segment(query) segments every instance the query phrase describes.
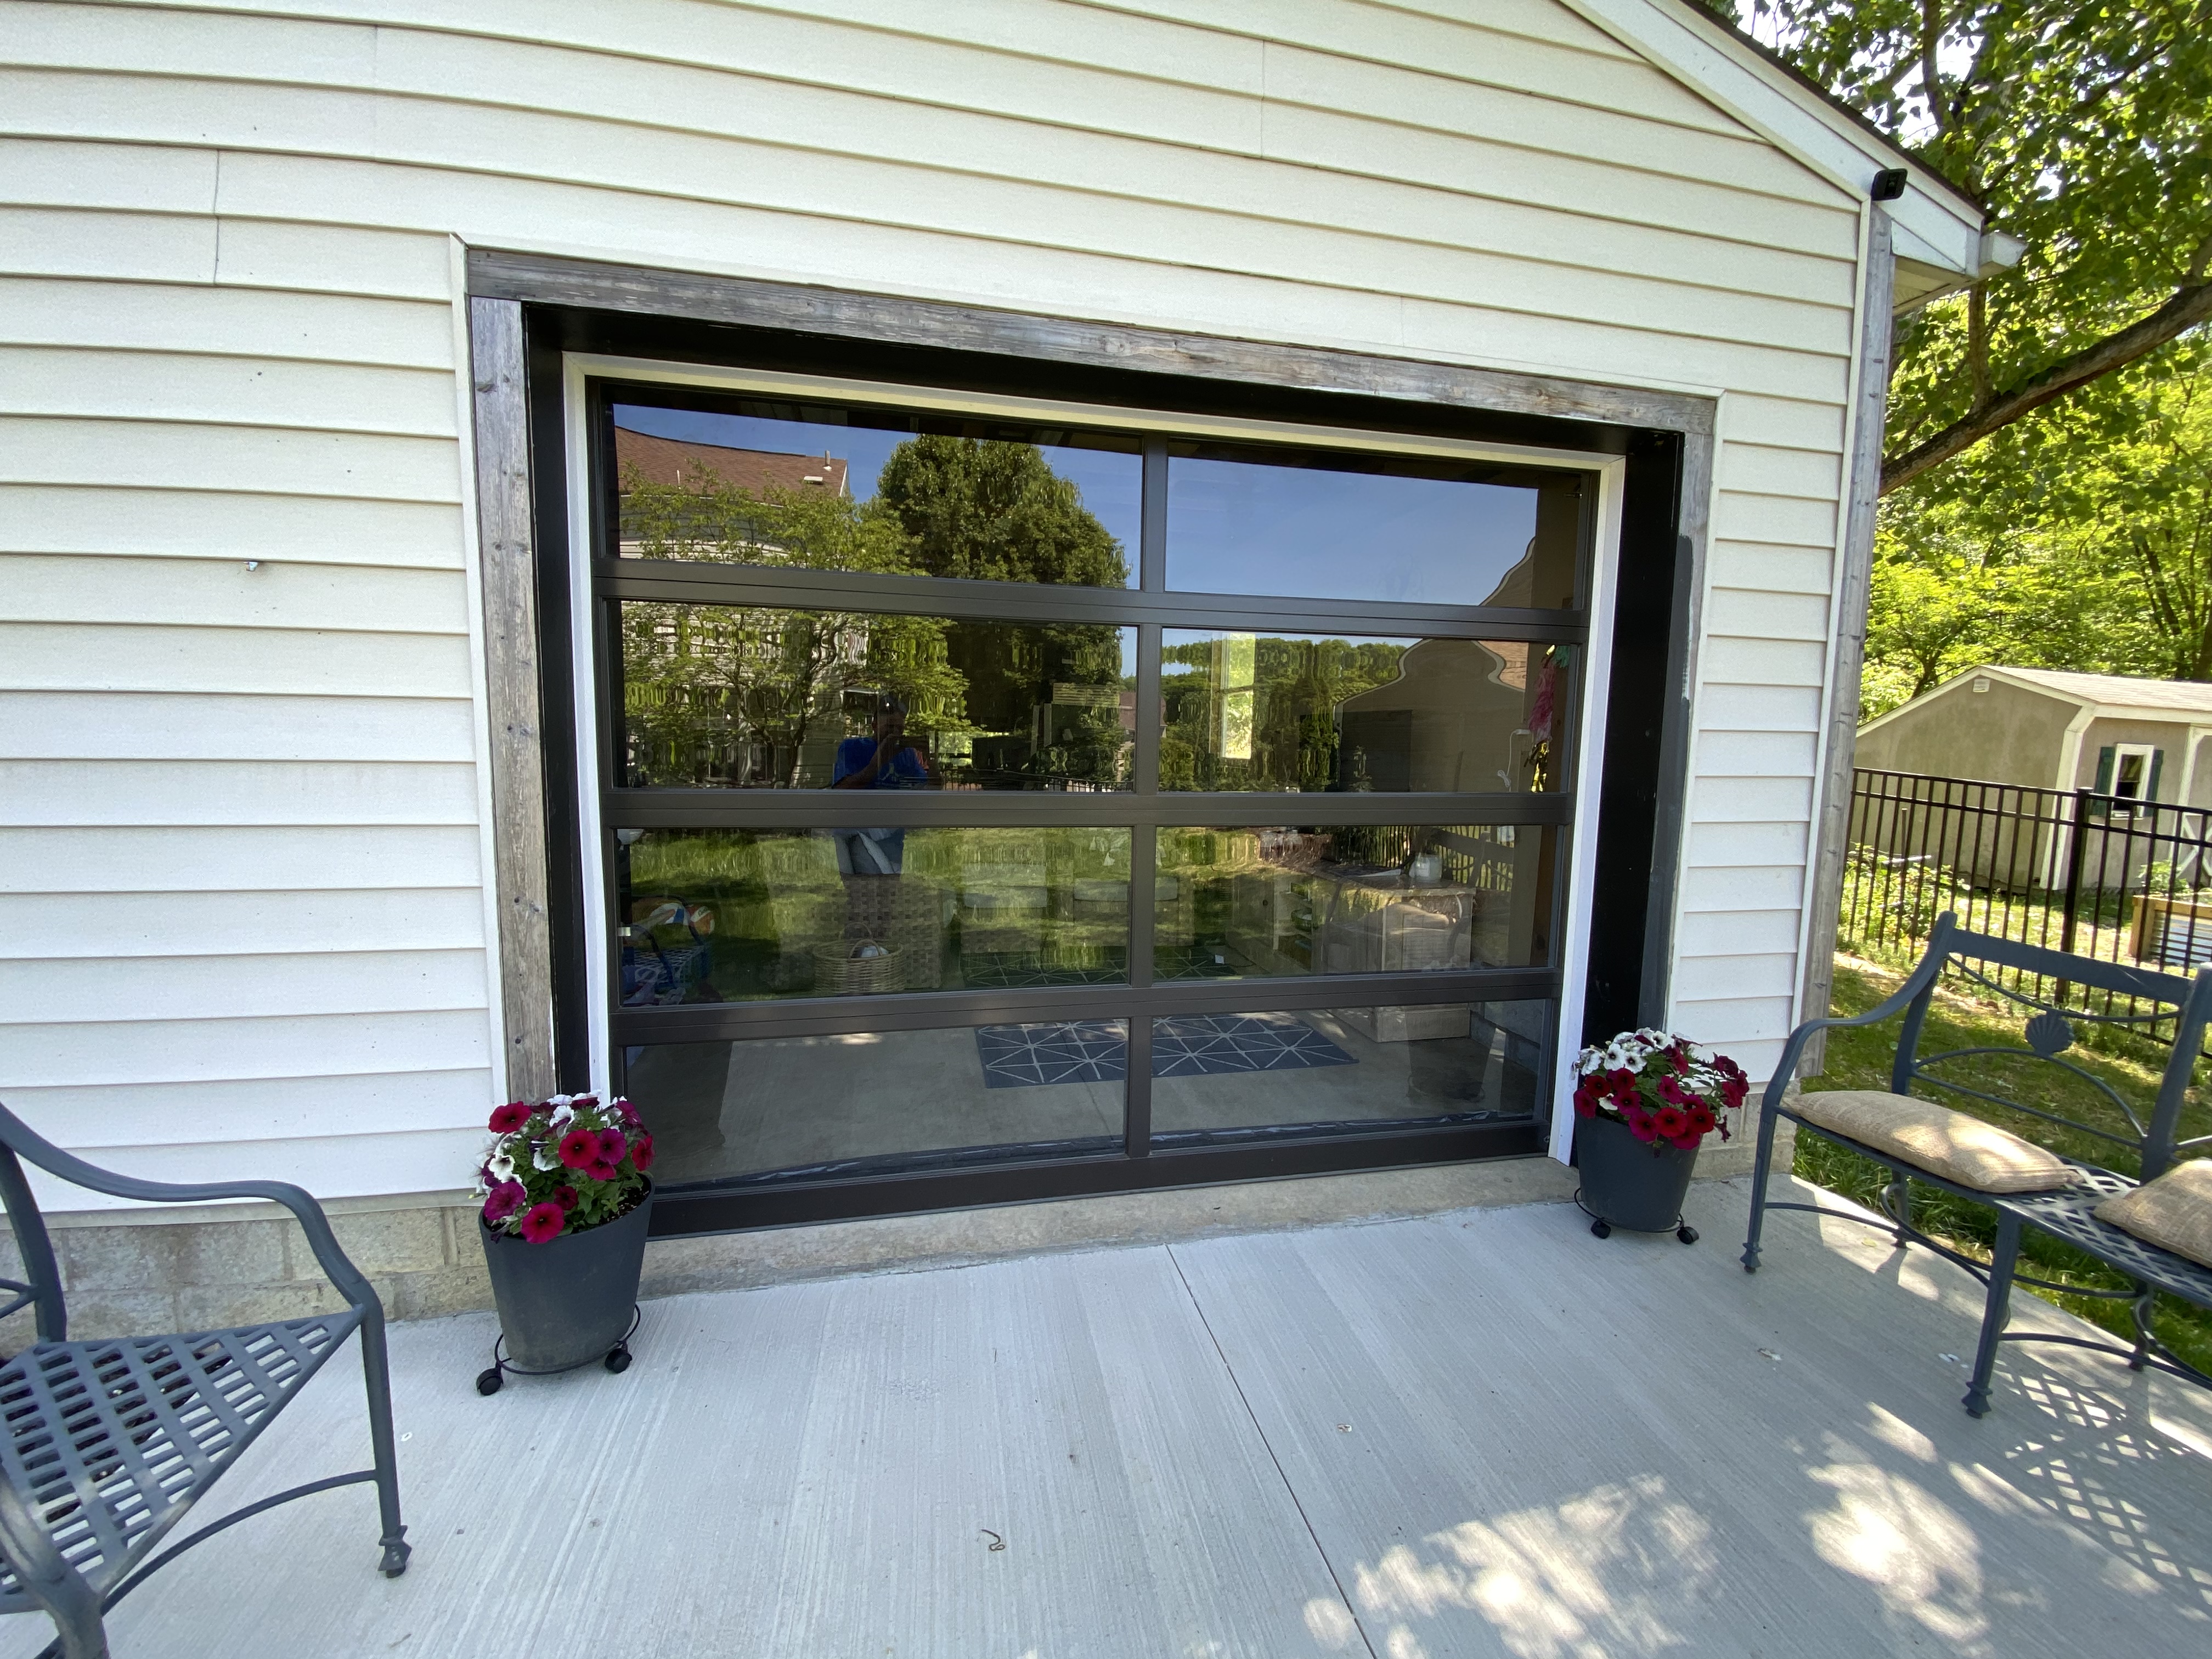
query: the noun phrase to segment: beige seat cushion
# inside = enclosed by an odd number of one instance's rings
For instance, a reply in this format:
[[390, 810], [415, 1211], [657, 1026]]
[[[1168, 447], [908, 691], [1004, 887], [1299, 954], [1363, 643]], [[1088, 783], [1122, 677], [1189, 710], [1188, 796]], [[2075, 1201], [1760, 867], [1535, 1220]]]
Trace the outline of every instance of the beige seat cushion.
[[1965, 1187], [1988, 1193], [2015, 1193], [2049, 1190], [2074, 1183], [2077, 1172], [2057, 1156], [2000, 1127], [1934, 1103], [1876, 1091], [1840, 1091], [1802, 1094], [1794, 1107], [1808, 1121]]
[[2154, 1181], [2098, 1204], [2093, 1213], [2098, 1218], [2145, 1241], [2205, 1267], [2212, 1267], [2212, 1160], [2198, 1159], [2181, 1164]]

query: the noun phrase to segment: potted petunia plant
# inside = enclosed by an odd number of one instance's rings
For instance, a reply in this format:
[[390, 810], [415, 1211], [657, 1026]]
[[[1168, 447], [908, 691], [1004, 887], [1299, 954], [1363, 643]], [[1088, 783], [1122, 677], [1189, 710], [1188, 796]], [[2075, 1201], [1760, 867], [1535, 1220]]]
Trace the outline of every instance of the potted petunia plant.
[[477, 1171], [476, 1193], [482, 1200], [479, 1230], [507, 1352], [477, 1379], [482, 1393], [496, 1392], [505, 1370], [528, 1374], [567, 1370], [601, 1358], [611, 1371], [629, 1364], [627, 1343], [640, 1284], [652, 1191], [653, 1139], [630, 1102], [587, 1095], [556, 1096], [534, 1105], [515, 1101], [494, 1109], [489, 1124], [494, 1137]]
[[1594, 1217], [1592, 1231], [1602, 1238], [1616, 1225], [1648, 1232], [1674, 1230], [1684, 1243], [1694, 1243], [1698, 1234], [1680, 1215], [1698, 1148], [1710, 1132], [1730, 1138], [1726, 1112], [1743, 1106], [1749, 1082], [1738, 1063], [1674, 1033], [1644, 1027], [1583, 1049], [1577, 1059], [1576, 1159], [1582, 1182], [1577, 1200]]

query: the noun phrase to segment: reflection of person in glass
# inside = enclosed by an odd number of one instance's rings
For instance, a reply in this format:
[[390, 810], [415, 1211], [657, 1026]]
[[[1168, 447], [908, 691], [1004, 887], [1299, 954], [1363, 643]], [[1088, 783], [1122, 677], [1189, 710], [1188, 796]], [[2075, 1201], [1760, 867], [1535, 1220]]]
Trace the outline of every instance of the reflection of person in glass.
[[[939, 781], [922, 750], [907, 741], [905, 734], [906, 708], [896, 696], [881, 698], [875, 714], [873, 735], [848, 738], [840, 742], [833, 764], [832, 788], [931, 788]], [[896, 828], [866, 828], [834, 831], [841, 872], [859, 875], [896, 875], [902, 866], [903, 830]]]

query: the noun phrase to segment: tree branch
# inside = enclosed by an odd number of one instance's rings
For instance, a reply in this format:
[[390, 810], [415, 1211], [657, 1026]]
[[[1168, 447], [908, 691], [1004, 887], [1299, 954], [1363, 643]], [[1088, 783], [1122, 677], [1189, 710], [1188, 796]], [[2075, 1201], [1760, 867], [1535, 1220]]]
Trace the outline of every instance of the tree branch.
[[2180, 289], [2154, 313], [2050, 366], [2015, 387], [1996, 394], [1984, 404], [1900, 454], [1884, 459], [1881, 489], [1886, 495], [2045, 404], [2142, 357], [2192, 327], [2212, 319], [2212, 282]]

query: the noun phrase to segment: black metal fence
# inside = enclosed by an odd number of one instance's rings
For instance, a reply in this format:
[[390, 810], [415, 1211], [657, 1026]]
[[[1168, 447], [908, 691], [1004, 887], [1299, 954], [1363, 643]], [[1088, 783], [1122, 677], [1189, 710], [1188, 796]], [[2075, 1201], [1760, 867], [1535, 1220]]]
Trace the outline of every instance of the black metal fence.
[[[1856, 769], [1838, 935], [1841, 947], [1878, 957], [1917, 954], [1938, 915], [1953, 909], [1969, 929], [2115, 962], [2178, 973], [2191, 973], [2212, 958], [2212, 811], [2083, 790], [2069, 792], [1923, 775]], [[2128, 998], [2105, 998], [2095, 1011], [2126, 1018], [2136, 1012]], [[2142, 1031], [2154, 1036], [2169, 1034], [2145, 1007]]]

